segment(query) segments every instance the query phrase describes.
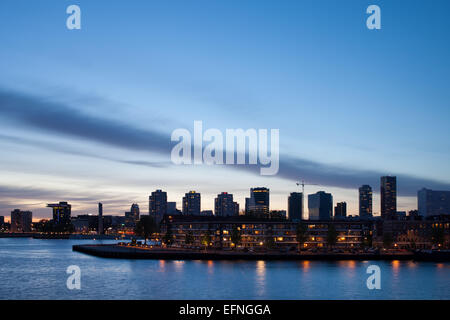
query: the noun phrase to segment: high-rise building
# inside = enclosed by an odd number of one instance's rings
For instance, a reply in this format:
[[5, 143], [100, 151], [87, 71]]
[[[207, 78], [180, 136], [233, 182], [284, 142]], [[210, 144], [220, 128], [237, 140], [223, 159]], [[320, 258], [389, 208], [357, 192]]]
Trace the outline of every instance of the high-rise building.
[[218, 216], [231, 216], [238, 215], [239, 210], [240, 209], [236, 208], [237, 203], [233, 201], [233, 195], [226, 192], [222, 192], [222, 193], [218, 195], [215, 199], [215, 215]]
[[4, 221], [4, 216], [0, 216], [0, 225], [3, 225], [5, 220]]
[[20, 209], [16, 209], [11, 212], [11, 232], [31, 232], [32, 216], [32, 212], [30, 211], [21, 211]]
[[190, 192], [185, 194], [185, 197], [183, 197], [183, 209], [182, 211], [183, 215], [200, 215], [201, 211], [201, 198], [200, 193], [198, 193], [194, 191], [190, 191]]
[[256, 188], [250, 188], [250, 198], [246, 198], [246, 215], [251, 215], [259, 217], [269, 217], [270, 205], [269, 199], [270, 189], [263, 187]]
[[161, 220], [168, 212], [167, 192], [165, 192], [161, 190], [157, 190], [153, 192], [149, 198], [149, 212], [150, 216], [152, 216], [158, 224]]
[[364, 219], [369, 218], [373, 216], [372, 205], [372, 190], [371, 186], [367, 185], [362, 185], [359, 189], [359, 215], [361, 219]]
[[316, 192], [318, 193], [308, 195], [308, 200], [309, 220], [330, 220], [332, 216], [333, 204], [333, 199], [331, 194], [323, 191]]
[[102, 203], [98, 203], [98, 228], [97, 233], [100, 235], [104, 234], [103, 223], [103, 207]]
[[288, 215], [289, 219], [296, 222], [299, 221], [303, 219], [302, 214], [302, 204], [303, 198], [302, 193], [296, 192], [292, 192], [288, 198]]
[[334, 218], [337, 219], [342, 219], [346, 218], [347, 214], [347, 206], [346, 202], [338, 202], [335, 207], [335, 211]]
[[449, 215], [450, 215], [450, 191], [437, 191], [424, 188], [420, 190], [419, 189], [417, 198], [418, 200], [418, 211], [421, 216]]
[[382, 176], [381, 179], [380, 189], [381, 205], [381, 217], [385, 219], [395, 219], [397, 210], [397, 199], [396, 201], [397, 196], [396, 177], [394, 176]]
[[131, 214], [131, 215], [135, 221], [138, 221], [140, 217], [140, 212], [139, 205], [137, 203], [133, 203], [130, 210]]
[[46, 206], [52, 208], [53, 212], [53, 223], [56, 225], [65, 225], [70, 224], [71, 220], [71, 205], [66, 202], [60, 202], [57, 204], [49, 204]]
[[129, 212], [125, 212], [125, 226], [129, 228], [131, 228], [135, 226], [137, 221], [139, 220], [140, 214], [140, 209], [138, 204], [134, 203], [131, 206], [130, 210]]

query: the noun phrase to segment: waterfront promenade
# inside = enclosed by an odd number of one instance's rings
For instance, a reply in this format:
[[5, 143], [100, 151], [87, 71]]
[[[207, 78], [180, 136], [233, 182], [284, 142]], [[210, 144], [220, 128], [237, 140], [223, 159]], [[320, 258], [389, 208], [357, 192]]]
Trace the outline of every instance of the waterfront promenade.
[[332, 261], [343, 260], [388, 260], [386, 261], [399, 260], [450, 261], [450, 256], [449, 252], [434, 253], [420, 253], [406, 252], [384, 253], [308, 253], [287, 252], [285, 253], [275, 251], [259, 252], [226, 251], [213, 249], [203, 250], [176, 248], [148, 247], [132, 246], [113, 244], [106, 245], [73, 245], [73, 251], [79, 252], [105, 258], [132, 259], [152, 259], [175, 260], [328, 260]]

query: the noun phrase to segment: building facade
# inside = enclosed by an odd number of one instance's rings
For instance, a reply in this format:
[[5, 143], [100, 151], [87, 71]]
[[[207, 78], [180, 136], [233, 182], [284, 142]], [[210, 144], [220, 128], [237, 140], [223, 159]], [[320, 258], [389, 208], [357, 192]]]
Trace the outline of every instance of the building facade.
[[382, 176], [380, 186], [381, 208], [381, 217], [385, 219], [395, 219], [397, 210], [397, 193], [396, 176]]
[[11, 232], [16, 232], [20, 233], [25, 232], [31, 232], [32, 218], [32, 212], [30, 211], [21, 211], [20, 209], [16, 209], [11, 212]]
[[288, 218], [293, 221], [298, 222], [305, 218], [303, 216], [302, 218], [303, 206], [303, 197], [302, 193], [296, 192], [292, 192], [288, 198]]
[[417, 195], [418, 205], [418, 210], [420, 215], [425, 217], [429, 216], [446, 215], [450, 215], [450, 191], [438, 191], [422, 188], [424, 189], [419, 190]]
[[371, 186], [367, 185], [362, 185], [359, 189], [359, 215], [361, 219], [371, 218], [373, 215], [373, 205], [372, 200], [373, 202], [373, 194]]
[[185, 194], [183, 198], [183, 207], [182, 211], [183, 215], [200, 215], [201, 213], [201, 194], [194, 191], [190, 191], [190, 192]]
[[337, 219], [345, 219], [347, 216], [347, 206], [346, 202], [338, 202], [335, 207], [335, 211], [334, 218]]
[[[165, 216], [161, 225], [161, 233], [166, 234], [169, 224], [173, 239], [173, 244], [178, 247], [187, 245], [197, 247], [205, 246], [205, 235], [208, 235], [209, 247], [224, 248], [237, 247], [259, 249], [297, 249], [300, 245], [297, 239], [297, 229], [299, 224], [305, 225], [305, 241], [301, 244], [302, 248], [308, 249], [329, 247], [328, 236], [330, 225], [336, 232], [336, 242], [332, 248], [358, 248], [364, 246], [366, 240], [372, 236], [373, 223], [369, 221], [310, 221], [304, 220], [298, 223], [286, 220], [264, 219], [248, 216], [226, 217]], [[233, 243], [233, 230], [238, 230], [240, 237], [239, 243]], [[191, 239], [191, 243], [186, 243], [188, 234]]]
[[149, 195], [149, 215], [153, 217], [158, 224], [161, 221], [162, 217], [168, 213], [167, 193], [161, 190], [157, 190], [153, 192], [152, 193], [150, 197]]
[[215, 199], [215, 210], [214, 212], [216, 216], [231, 216], [238, 215], [239, 209], [239, 207], [237, 203], [233, 201], [233, 195], [226, 192], [222, 192], [222, 193], [218, 195]]
[[333, 204], [333, 199], [331, 194], [323, 191], [320, 191], [314, 194], [308, 195], [308, 200], [309, 220], [329, 220], [332, 218]]
[[257, 217], [269, 217], [270, 207], [270, 189], [263, 187], [259, 187], [255, 188], [250, 188], [250, 198], [246, 198], [246, 210], [245, 214]]
[[49, 204], [46, 206], [52, 208], [53, 214], [53, 223], [56, 225], [66, 225], [70, 224], [71, 220], [71, 205], [66, 202], [60, 202], [57, 204]]

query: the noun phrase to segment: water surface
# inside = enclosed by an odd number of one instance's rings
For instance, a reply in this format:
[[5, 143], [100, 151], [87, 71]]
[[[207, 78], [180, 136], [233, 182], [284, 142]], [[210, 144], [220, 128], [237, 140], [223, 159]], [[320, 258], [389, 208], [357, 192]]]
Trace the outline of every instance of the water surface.
[[[450, 263], [440, 263], [401, 261], [345, 261], [337, 262], [315, 261], [182, 261], [145, 260], [120, 260], [95, 257], [72, 251], [72, 244], [109, 243], [114, 241], [74, 240], [46, 240], [23, 238], [1, 238], [0, 243], [0, 299], [450, 299]], [[69, 290], [66, 285], [67, 277], [66, 270], [69, 265], [78, 265], [81, 270], [81, 290]], [[366, 284], [368, 276], [366, 269], [371, 264], [377, 264], [381, 270], [381, 290], [368, 290]]]

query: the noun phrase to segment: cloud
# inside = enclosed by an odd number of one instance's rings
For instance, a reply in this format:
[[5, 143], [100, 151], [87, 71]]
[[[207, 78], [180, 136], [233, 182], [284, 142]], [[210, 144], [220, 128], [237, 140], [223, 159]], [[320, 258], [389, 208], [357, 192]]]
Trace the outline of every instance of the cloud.
[[[93, 116], [62, 103], [58, 103], [20, 93], [0, 89], [0, 115], [5, 118], [22, 123], [27, 127], [59, 135], [63, 135], [75, 138], [130, 150], [154, 152], [169, 156], [172, 146], [170, 135], [152, 130], [143, 130], [123, 122]], [[334, 166], [299, 158], [292, 158], [281, 155], [280, 162], [280, 170], [277, 176], [294, 181], [304, 179], [308, 182], [326, 186], [346, 188], [357, 188], [363, 184], [370, 184], [376, 192], [379, 186], [380, 176], [386, 175], [386, 172], [370, 170], [363, 170]], [[450, 183], [437, 181], [405, 174], [397, 174], [398, 194], [404, 196], [415, 196], [418, 189], [425, 188], [450, 190]], [[56, 151], [70, 153], [124, 163], [143, 166], [162, 167], [169, 165], [169, 162], [152, 162], [136, 160], [108, 158], [100, 155], [90, 154], [65, 148], [57, 148]], [[227, 166], [259, 174], [259, 167], [255, 166]], [[44, 143], [32, 142], [33, 145], [45, 148], [50, 148]], [[24, 139], [16, 142], [27, 143]]]
[[0, 90], [0, 113], [2, 116], [21, 123], [28, 127], [42, 131], [84, 139], [112, 146], [139, 151], [144, 151], [157, 152], [165, 154], [169, 154], [171, 147], [170, 136], [162, 133], [150, 130], [144, 130], [121, 122], [89, 115], [77, 109], [64, 104], [10, 91]]
[[119, 163], [139, 165], [144, 166], [155, 168], [160, 168], [167, 167], [173, 163], [169, 161], [153, 161], [131, 160], [126, 160], [120, 159], [104, 156], [98, 153], [92, 153], [84, 151], [77, 150], [64, 145], [47, 141], [42, 141], [34, 139], [13, 136], [5, 135], [0, 134], [0, 140], [33, 147], [37, 147], [44, 150], [79, 156], [98, 159], [110, 161]]

